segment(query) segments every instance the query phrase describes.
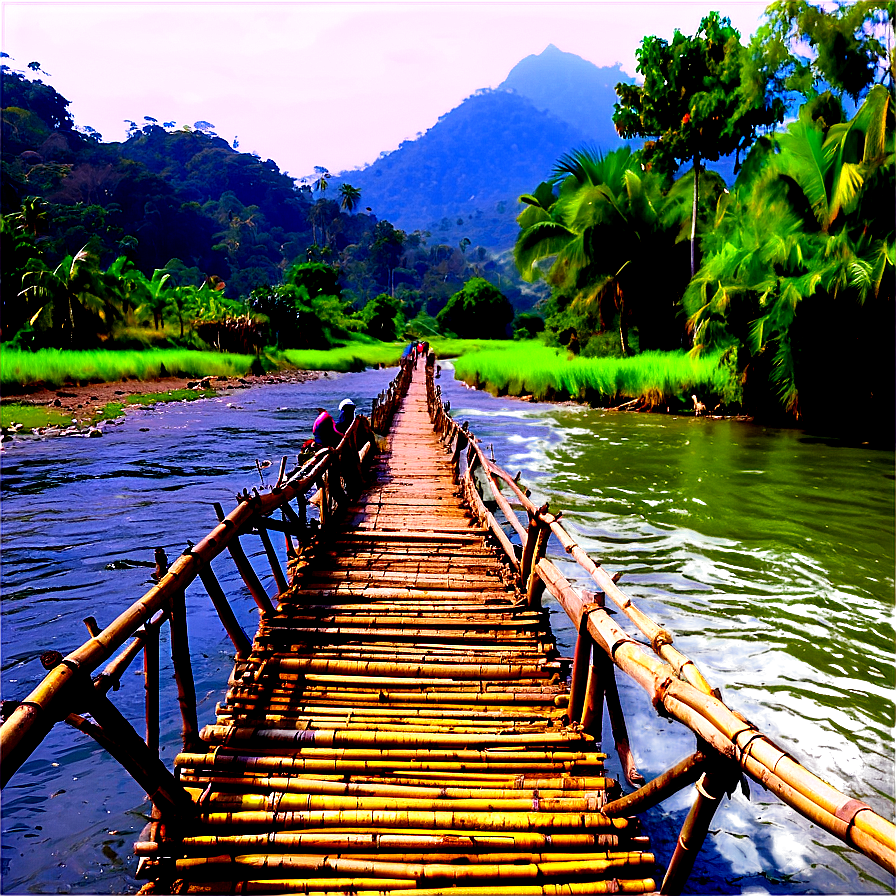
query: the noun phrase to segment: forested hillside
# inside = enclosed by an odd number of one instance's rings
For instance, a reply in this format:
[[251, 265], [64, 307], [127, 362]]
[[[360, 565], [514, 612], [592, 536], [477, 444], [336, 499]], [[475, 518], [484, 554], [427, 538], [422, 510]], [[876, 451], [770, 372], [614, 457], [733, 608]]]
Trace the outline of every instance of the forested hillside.
[[[339, 272], [337, 295], [349, 315], [383, 292], [398, 298], [405, 318], [422, 311], [433, 318], [468, 279], [477, 276], [497, 284], [520, 311], [533, 306], [535, 291], [522, 292], [511, 261], [498, 262], [480, 245], [435, 234], [405, 233], [373, 211], [364, 189], [344, 183], [327, 191], [328, 179], [322, 176], [314, 186], [299, 184], [280, 171], [275, 161], [236, 151], [204, 122], [180, 129], [147, 118], [142, 128], [133, 123], [127, 141], [107, 144], [89, 125], [74, 122], [68, 110], [69, 101], [34, 75], [2, 67], [2, 160], [3, 339], [9, 339], [37, 314], [37, 325], [58, 330], [65, 315], [74, 329], [77, 315], [62, 312], [73, 292], [96, 330], [110, 332], [114, 319], [134, 320], [134, 307], [151, 316], [157, 328], [169, 317], [188, 322], [236, 315], [256, 293], [265, 296], [289, 281], [288, 273], [298, 263], [328, 263]], [[166, 305], [160, 294], [173, 288], [195, 291], [190, 300], [170, 295]], [[510, 211], [507, 225], [516, 226]]]
[[549, 112], [582, 133], [584, 137], [606, 151], [617, 148], [622, 142], [615, 129], [612, 118], [615, 104], [618, 100], [614, 87], [619, 83], [634, 83], [632, 79], [618, 65], [611, 67], [599, 67], [576, 55], [562, 51], [551, 43], [541, 54], [528, 56], [515, 65], [498, 89], [511, 90], [528, 99], [538, 110]]
[[364, 170], [343, 173], [341, 177], [359, 186], [376, 208], [403, 229], [425, 229], [453, 242], [466, 238], [497, 252], [511, 248], [516, 235], [517, 198], [534, 179], [546, 179], [557, 156], [586, 141], [586, 134], [549, 113], [537, 110], [527, 98], [506, 90], [483, 90], [468, 98], [416, 140], [408, 141]]

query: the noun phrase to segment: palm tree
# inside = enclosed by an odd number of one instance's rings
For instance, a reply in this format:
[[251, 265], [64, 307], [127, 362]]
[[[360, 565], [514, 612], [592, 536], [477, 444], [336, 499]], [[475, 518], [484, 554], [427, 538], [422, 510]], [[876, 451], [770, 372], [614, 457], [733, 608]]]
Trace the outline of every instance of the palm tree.
[[130, 317], [133, 306], [140, 303], [134, 301], [142, 293], [145, 276], [133, 264], [127, 256], [121, 255], [112, 262], [106, 270], [103, 276], [108, 290], [118, 294], [122, 310], [126, 318]]
[[666, 308], [658, 306], [655, 295], [668, 295], [675, 290], [655, 290], [655, 278], [674, 245], [673, 227], [662, 214], [664, 202], [658, 177], [643, 171], [636, 156], [626, 147], [603, 155], [586, 149], [562, 156], [555, 167], [552, 181], [539, 186], [535, 193], [519, 197], [527, 207], [517, 218], [522, 229], [514, 249], [514, 259], [525, 280], [540, 276], [540, 262], [553, 261], [547, 275], [570, 319], [577, 319], [585, 329], [606, 330], [611, 319], [618, 316], [620, 347], [624, 355], [630, 351], [628, 332], [630, 323], [638, 324], [643, 344], [660, 340], [663, 327], [673, 327], [671, 299]]
[[160, 330], [160, 324], [164, 329], [164, 314], [169, 304], [171, 296], [165, 289], [171, 275], [163, 269], [155, 269], [151, 278], [143, 278], [143, 293], [144, 299], [138, 310], [148, 312], [152, 314], [155, 329]]
[[331, 176], [328, 170], [321, 166], [315, 166], [315, 172], [318, 177], [314, 184], [314, 188], [321, 194], [325, 193], [328, 187], [328, 180]]
[[351, 213], [360, 201], [361, 194], [361, 190], [347, 183], [340, 184], [341, 208]]
[[[831, 358], [822, 349], [836, 343], [858, 370], [892, 353], [893, 272], [896, 254], [892, 214], [894, 135], [893, 101], [885, 87], [876, 85], [851, 121], [831, 127], [827, 133], [811, 120], [807, 106], [786, 133], [762, 140], [753, 150], [733, 193], [719, 207], [715, 224], [704, 239], [704, 262], [684, 297], [696, 352], [727, 347], [745, 351], [737, 364], [746, 378], [766, 369], [785, 411], [799, 418], [805, 393], [818, 396], [824, 382], [830, 385]], [[879, 342], [888, 331], [889, 348]]]
[[86, 246], [73, 256], [67, 256], [52, 271], [47, 269], [31, 269], [23, 275], [23, 288], [18, 295], [36, 310], [30, 319], [30, 325], [40, 324], [58, 332], [58, 342], [73, 346], [78, 342], [92, 341], [97, 334], [109, 332], [115, 318], [120, 315], [117, 298], [108, 288], [96, 266], [93, 258]]
[[20, 211], [15, 213], [11, 217], [19, 231], [29, 234], [37, 240], [40, 231], [44, 229], [49, 220], [48, 203], [39, 197], [31, 196], [23, 199]]

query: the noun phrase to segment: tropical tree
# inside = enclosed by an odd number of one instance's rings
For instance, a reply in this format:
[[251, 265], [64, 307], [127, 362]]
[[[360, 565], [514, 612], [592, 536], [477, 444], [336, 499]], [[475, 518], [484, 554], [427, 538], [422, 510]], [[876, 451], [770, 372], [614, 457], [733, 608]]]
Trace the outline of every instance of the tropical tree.
[[37, 239], [40, 235], [46, 229], [50, 219], [47, 202], [39, 197], [30, 196], [23, 199], [20, 211], [12, 214], [10, 218], [15, 227], [21, 231]]
[[360, 201], [361, 195], [361, 190], [347, 183], [341, 183], [339, 190], [341, 198], [340, 206], [344, 210], [351, 213]]
[[752, 81], [780, 95], [797, 93], [810, 98], [830, 90], [842, 98], [844, 94], [859, 102], [876, 82], [893, 89], [892, 32], [892, 5], [869, 0], [820, 5], [803, 0], [775, 0], [766, 8], [765, 20], [750, 42], [750, 65]]
[[736, 359], [746, 387], [760, 392], [768, 380], [786, 412], [796, 417], [817, 417], [824, 402], [842, 394], [847, 407], [882, 408], [892, 416], [894, 269], [896, 242], [892, 213], [894, 189], [894, 100], [885, 86], [875, 85], [852, 120], [828, 128], [811, 118], [812, 108], [808, 103], [786, 133], [763, 139], [754, 147], [733, 193], [719, 204], [715, 228], [708, 231], [704, 243], [705, 261], [685, 296], [696, 352], [724, 348], [741, 355]]
[[689, 161], [693, 167], [693, 196], [691, 234], [691, 276], [696, 272], [696, 235], [701, 165], [735, 152], [736, 163], [755, 138], [758, 129], [782, 122], [784, 114], [784, 102], [759, 88], [757, 70], [751, 69], [753, 78], [747, 91], [743, 85], [748, 50], [740, 44], [740, 35], [727, 18], [713, 12], [703, 18], [695, 36], [686, 36], [676, 29], [671, 43], [655, 36], [645, 37], [636, 53], [638, 71], [644, 78], [643, 85], [619, 83], [615, 89], [620, 99], [613, 116], [617, 131], [622, 137], [647, 137], [643, 152], [645, 162], [668, 172]]
[[549, 326], [561, 343], [582, 346], [596, 333], [603, 333], [618, 321], [620, 351], [626, 355], [630, 350], [628, 331], [632, 324], [638, 325], [642, 348], [662, 346], [665, 340], [676, 340], [675, 302], [681, 290], [676, 286], [675, 246], [680, 224], [667, 210], [659, 174], [643, 171], [638, 156], [627, 147], [605, 154], [581, 149], [562, 157], [554, 168], [552, 181], [541, 184], [534, 193], [519, 197], [526, 207], [517, 219], [521, 229], [514, 250], [514, 259], [524, 279], [530, 281], [540, 276], [542, 262], [552, 262], [546, 278], [554, 290]]
[[317, 175], [317, 179], [314, 184], [314, 187], [322, 196], [326, 191], [328, 187], [328, 181], [331, 175], [325, 167], [319, 166], [315, 166], [315, 174]]
[[113, 322], [121, 314], [116, 295], [111, 293], [96, 266], [95, 258], [84, 247], [74, 255], [66, 256], [54, 269], [34, 268], [25, 272], [22, 282], [23, 287], [19, 294], [29, 308], [31, 326], [51, 332], [56, 343], [68, 347], [75, 347], [94, 343], [98, 335], [110, 332]]
[[463, 338], [506, 338], [508, 324], [512, 321], [514, 312], [510, 302], [498, 289], [483, 278], [473, 278], [464, 285], [463, 289], [454, 294], [436, 317], [442, 330], [452, 332]]
[[374, 338], [384, 341], [392, 341], [396, 339], [399, 330], [403, 323], [402, 306], [400, 299], [385, 293], [381, 293], [368, 301], [358, 316], [364, 323], [365, 332]]
[[108, 267], [103, 275], [108, 292], [117, 293], [121, 309], [127, 320], [131, 314], [133, 309], [140, 304], [146, 278], [126, 255], [120, 255]]
[[160, 326], [164, 328], [164, 314], [167, 307], [174, 304], [171, 299], [170, 290], [166, 288], [171, 278], [171, 274], [163, 269], [155, 269], [150, 279], [143, 277], [143, 300], [137, 312], [144, 312], [152, 315], [155, 330], [159, 330]]

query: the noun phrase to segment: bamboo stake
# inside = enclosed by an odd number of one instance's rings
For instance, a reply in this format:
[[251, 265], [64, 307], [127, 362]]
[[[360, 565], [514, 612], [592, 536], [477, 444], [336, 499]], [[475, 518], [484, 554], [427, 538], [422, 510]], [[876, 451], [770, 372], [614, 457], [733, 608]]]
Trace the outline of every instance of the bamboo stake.
[[277, 587], [279, 593], [285, 592], [289, 586], [280, 564], [267, 530], [264, 526], [258, 526], [257, 530], [269, 562]]
[[[632, 786], [639, 787], [646, 781], [636, 767], [629, 743], [625, 721], [617, 688], [613, 666], [609, 658], [602, 654], [595, 657], [599, 668], [604, 687], [604, 694], [615, 742], [615, 746], [627, 781]], [[586, 617], [586, 624], [590, 617]]]
[[271, 615], [274, 611], [273, 606], [256, 573], [240, 544], [238, 535], [227, 546], [241, 576], [263, 616]]
[[251, 653], [251, 642], [239, 624], [233, 611], [215, 575], [210, 566], [200, 567], [198, 574], [224, 626], [225, 630], [233, 643], [238, 659], [246, 659]]
[[182, 718], [182, 732], [184, 749], [193, 749], [198, 743], [198, 725], [195, 687], [190, 656], [187, 625], [185, 593], [181, 591], [172, 595], [170, 611], [170, 635], [171, 651], [179, 704]]
[[603, 806], [601, 812], [610, 817], [623, 817], [640, 813], [657, 805], [667, 798], [698, 779], [706, 766], [706, 756], [698, 751], [684, 759], [668, 770], [650, 781], [633, 793], [614, 800]]
[[[665, 896], [677, 896], [681, 893], [693, 867], [696, 856], [703, 843], [713, 816], [722, 796], [732, 785], [732, 772], [730, 768], [725, 770], [721, 769], [704, 773], [696, 785], [696, 797], [682, 828], [676, 847], [659, 892]], [[734, 781], [738, 778], [735, 766]]]
[[144, 673], [146, 740], [147, 747], [158, 756], [159, 744], [160, 722], [159, 688], [160, 684], [160, 648], [159, 629], [155, 629], [153, 635], [147, 631], [144, 642]]
[[[193, 804], [189, 795], [129, 723], [106, 697], [95, 696], [90, 702], [90, 713], [99, 725], [100, 730], [76, 722], [76, 726], [88, 733], [104, 746], [146, 791], [159, 811], [181, 813], [188, 817], [193, 813]], [[72, 716], [66, 718], [76, 720], [81, 717]]]
[[575, 647], [570, 688], [570, 695], [568, 711], [570, 722], [574, 724], [581, 722], [586, 696], [586, 685], [591, 673], [591, 659], [593, 642], [587, 628], [587, 609], [582, 615]]

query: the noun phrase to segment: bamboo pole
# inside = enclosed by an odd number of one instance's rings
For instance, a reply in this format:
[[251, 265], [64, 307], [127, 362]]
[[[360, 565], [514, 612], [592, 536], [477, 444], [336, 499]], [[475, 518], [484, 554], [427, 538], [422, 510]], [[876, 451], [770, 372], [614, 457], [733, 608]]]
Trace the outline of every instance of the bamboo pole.
[[195, 687], [190, 656], [187, 623], [185, 593], [181, 591], [172, 595], [170, 610], [170, 644], [179, 704], [182, 718], [182, 733], [184, 749], [192, 749], [198, 744], [198, 724]]
[[241, 576], [263, 616], [271, 615], [275, 611], [272, 603], [242, 547], [239, 542], [239, 536], [236, 536], [227, 546]]
[[592, 650], [593, 642], [587, 628], [587, 608], [583, 611], [576, 641], [572, 670], [568, 711], [570, 722], [574, 724], [582, 722], [586, 698], [588, 681], [591, 677]]
[[279, 593], [285, 592], [289, 586], [275, 551], [269, 534], [267, 530], [264, 526], [257, 526], [257, 530], [269, 562], [277, 587]]
[[245, 659], [250, 655], [252, 646], [250, 640], [239, 624], [233, 611], [213, 571], [210, 566], [204, 566], [199, 568], [198, 574], [224, 626], [225, 630], [233, 643], [238, 659]]
[[704, 773], [696, 784], [696, 797], [682, 828], [677, 844], [659, 892], [665, 896], [677, 896], [682, 893], [691, 871], [697, 855], [705, 839], [710, 823], [722, 796], [736, 783], [738, 773], [735, 765], [732, 775], [732, 767], [714, 769]]
[[75, 721], [75, 725], [96, 739], [141, 785], [159, 810], [178, 813], [190, 818], [193, 812], [193, 803], [188, 793], [162, 763], [157, 754], [153, 752], [125, 718], [105, 696], [94, 696], [89, 703], [90, 713], [98, 724], [100, 730], [76, 721], [81, 717], [69, 716]]
[[657, 805], [689, 784], [693, 783], [701, 776], [708, 760], [703, 753], [697, 751], [684, 759], [668, 770], [650, 781], [633, 793], [614, 800], [603, 806], [601, 812], [610, 817], [623, 817], [640, 813]]
[[160, 679], [160, 630], [156, 628], [152, 635], [147, 631], [144, 642], [144, 679], [145, 701], [146, 745], [157, 756], [159, 749], [160, 717], [159, 695]]
[[[353, 896], [403, 896], [411, 891], [417, 896], [446, 896], [444, 886], [420, 888], [413, 881], [393, 881], [352, 877], [346, 878], [323, 879], [319, 885], [316, 881], [289, 879], [244, 879], [237, 883], [234, 892], [239, 894], [316, 893], [320, 896], [333, 896], [344, 893]], [[451, 896], [590, 896], [609, 893], [626, 894], [652, 893], [656, 888], [653, 878], [637, 879], [616, 879], [554, 884], [514, 884], [486, 886], [451, 886]], [[192, 882], [181, 887], [178, 892], [187, 894], [220, 893], [221, 883]], [[327, 884], [326, 892], [317, 892], [320, 884]]]
[[204, 824], [213, 827], [260, 826], [270, 830], [313, 828], [367, 827], [440, 829], [473, 828], [486, 831], [572, 830], [611, 829], [625, 832], [630, 826], [629, 819], [610, 819], [598, 812], [565, 813], [545, 812], [434, 811], [374, 809], [370, 810], [327, 810], [203, 812], [201, 817]]

